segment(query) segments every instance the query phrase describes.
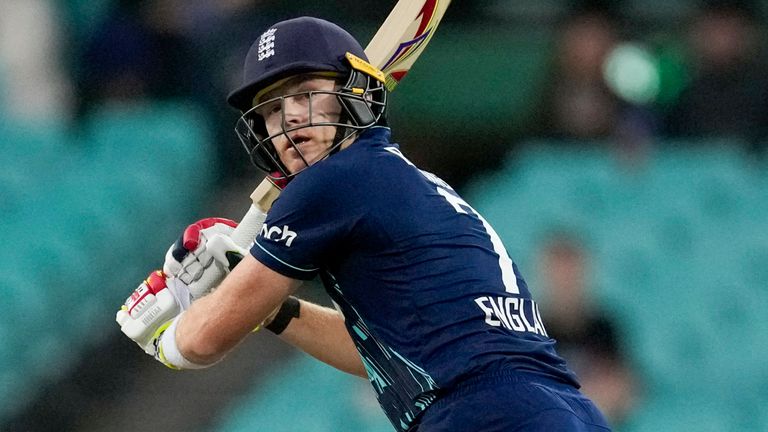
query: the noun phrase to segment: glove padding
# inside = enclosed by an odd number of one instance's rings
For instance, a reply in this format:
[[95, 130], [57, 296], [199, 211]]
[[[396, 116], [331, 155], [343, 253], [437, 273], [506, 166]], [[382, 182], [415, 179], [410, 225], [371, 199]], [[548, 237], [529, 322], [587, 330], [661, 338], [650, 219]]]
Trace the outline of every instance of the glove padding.
[[164, 272], [179, 279], [187, 285], [194, 299], [204, 296], [217, 287], [226, 276], [240, 261], [247, 251], [238, 246], [230, 237], [237, 225], [234, 221], [222, 218], [206, 218], [189, 225], [178, 239], [167, 251], [163, 268]]
[[157, 356], [157, 342], [159, 338], [174, 318], [189, 307], [192, 301], [192, 297], [187, 286], [179, 278], [169, 278], [160, 270], [151, 273], [146, 280], [138, 286], [117, 313], [116, 320], [121, 327], [121, 331], [140, 346], [148, 355]]

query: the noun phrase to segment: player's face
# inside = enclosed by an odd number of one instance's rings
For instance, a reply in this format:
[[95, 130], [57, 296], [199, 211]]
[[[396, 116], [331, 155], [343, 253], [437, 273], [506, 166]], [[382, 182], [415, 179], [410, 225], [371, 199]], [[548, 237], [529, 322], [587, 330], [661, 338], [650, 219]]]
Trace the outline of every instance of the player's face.
[[308, 126], [319, 123], [339, 122], [341, 107], [335, 95], [317, 92], [337, 90], [339, 86], [334, 79], [309, 75], [299, 75], [270, 91], [259, 99], [269, 102], [258, 108], [257, 113], [263, 117], [269, 135], [276, 135], [272, 142], [281, 160], [290, 173], [295, 173], [323, 158], [333, 144], [337, 128], [333, 126]]

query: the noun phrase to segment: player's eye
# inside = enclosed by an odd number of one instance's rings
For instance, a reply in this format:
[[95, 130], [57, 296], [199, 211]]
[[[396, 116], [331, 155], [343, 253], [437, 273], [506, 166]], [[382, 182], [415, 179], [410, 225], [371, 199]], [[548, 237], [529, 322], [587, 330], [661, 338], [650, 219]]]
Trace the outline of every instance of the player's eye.
[[297, 94], [293, 96], [294, 101], [297, 102], [304, 102], [309, 99], [310, 95], [310, 92], [306, 91], [306, 92], [297, 93]]
[[265, 118], [269, 116], [274, 115], [280, 112], [282, 108], [282, 104], [281, 104], [280, 100], [275, 100], [263, 104], [258, 110], [258, 114]]

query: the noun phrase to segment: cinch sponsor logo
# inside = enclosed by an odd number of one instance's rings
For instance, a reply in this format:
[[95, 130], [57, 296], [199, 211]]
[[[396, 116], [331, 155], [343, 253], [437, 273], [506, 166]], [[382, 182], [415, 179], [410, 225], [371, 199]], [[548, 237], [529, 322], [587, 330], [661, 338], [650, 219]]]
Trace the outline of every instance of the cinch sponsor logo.
[[263, 224], [260, 233], [261, 236], [266, 239], [278, 242], [285, 242], [286, 246], [290, 247], [293, 241], [297, 236], [296, 232], [290, 230], [288, 226], [284, 225], [282, 228], [278, 227], [269, 227], [265, 224]]

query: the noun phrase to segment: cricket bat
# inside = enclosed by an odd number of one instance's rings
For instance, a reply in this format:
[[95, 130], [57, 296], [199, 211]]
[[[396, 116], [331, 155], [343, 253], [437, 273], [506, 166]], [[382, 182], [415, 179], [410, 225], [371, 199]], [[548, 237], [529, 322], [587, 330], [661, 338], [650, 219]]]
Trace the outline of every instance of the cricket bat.
[[[392, 92], [411, 68], [434, 34], [451, 0], [399, 0], [382, 25], [364, 50], [370, 63], [384, 72], [386, 79], [386, 88]], [[259, 232], [263, 223], [263, 214], [267, 212], [281, 190], [265, 178], [251, 194], [252, 204], [232, 235], [233, 242], [244, 248], [249, 247]]]

